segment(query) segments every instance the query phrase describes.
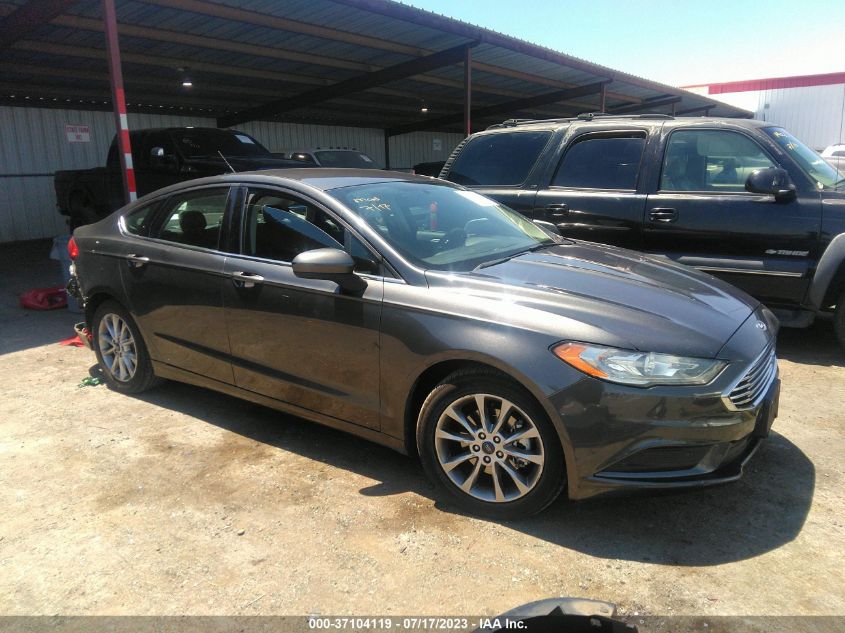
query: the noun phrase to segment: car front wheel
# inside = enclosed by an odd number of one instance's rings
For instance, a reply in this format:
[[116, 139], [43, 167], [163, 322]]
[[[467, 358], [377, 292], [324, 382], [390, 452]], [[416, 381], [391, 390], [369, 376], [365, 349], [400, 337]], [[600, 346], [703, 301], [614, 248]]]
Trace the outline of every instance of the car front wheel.
[[564, 458], [557, 433], [542, 409], [525, 390], [508, 379], [492, 373], [464, 370], [450, 375], [431, 392], [421, 408], [417, 432], [417, 446], [427, 475], [463, 507], [472, 513], [502, 519], [516, 519], [537, 513], [554, 501], [561, 491], [565, 482]]
[[146, 347], [135, 322], [126, 310], [115, 301], [106, 301], [96, 309], [92, 325], [94, 350], [106, 382], [112, 389], [125, 393], [140, 393], [150, 388], [159, 382], [153, 372], [152, 365]]

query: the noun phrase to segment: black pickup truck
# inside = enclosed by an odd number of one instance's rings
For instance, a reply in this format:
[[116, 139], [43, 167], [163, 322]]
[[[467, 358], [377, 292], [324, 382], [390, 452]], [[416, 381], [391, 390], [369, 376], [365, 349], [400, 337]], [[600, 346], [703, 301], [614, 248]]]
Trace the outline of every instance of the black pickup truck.
[[[138, 197], [166, 186], [191, 179], [220, 174], [230, 170], [227, 163], [236, 171], [302, 167], [302, 162], [275, 157], [253, 137], [239, 131], [210, 128], [161, 128], [130, 131], [130, 139]], [[125, 203], [121, 169], [116, 138], [111, 145], [105, 166], [91, 169], [59, 171], [55, 173], [54, 184], [58, 207], [61, 214], [69, 216], [71, 228], [98, 220]]]
[[570, 119], [538, 121], [510, 120], [468, 137], [452, 152], [439, 177], [470, 187], [534, 219], [553, 222], [563, 235], [658, 254], [725, 279], [773, 308], [784, 326], [801, 327], [809, 325], [818, 313], [834, 313], [838, 338], [845, 346], [845, 179], [816, 153], [784, 129], [756, 120], [679, 117], [664, 115], [617, 116], [589, 114]]

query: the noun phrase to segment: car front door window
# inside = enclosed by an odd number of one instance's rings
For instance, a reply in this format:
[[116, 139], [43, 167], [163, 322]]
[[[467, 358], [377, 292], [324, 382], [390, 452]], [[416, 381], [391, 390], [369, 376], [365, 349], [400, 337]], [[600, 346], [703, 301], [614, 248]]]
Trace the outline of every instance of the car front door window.
[[661, 191], [686, 191], [728, 193], [745, 191], [745, 181], [754, 170], [776, 166], [759, 145], [744, 135], [736, 132], [723, 130], [680, 130], [672, 133], [666, 148], [660, 184]]
[[356, 263], [356, 272], [376, 274], [378, 270], [378, 261], [361, 242], [335, 218], [320, 208], [299, 199], [276, 192], [255, 191], [250, 193], [247, 202], [244, 224], [242, 252], [246, 255], [282, 262], [290, 262], [300, 253], [321, 248], [335, 248], [348, 251]]

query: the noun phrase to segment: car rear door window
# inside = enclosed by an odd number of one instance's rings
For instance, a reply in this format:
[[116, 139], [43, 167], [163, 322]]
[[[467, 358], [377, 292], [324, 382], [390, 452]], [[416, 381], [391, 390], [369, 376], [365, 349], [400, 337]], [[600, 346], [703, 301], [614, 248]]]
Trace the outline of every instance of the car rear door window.
[[640, 164], [646, 139], [644, 131], [610, 135], [588, 135], [577, 138], [563, 156], [551, 186], [571, 188], [611, 190], [636, 190]]
[[480, 135], [470, 140], [459, 153], [451, 167], [447, 176], [447, 180], [467, 186], [515, 186], [524, 182], [551, 135], [550, 131], [516, 131], [512, 132]]
[[355, 261], [355, 271], [376, 274], [379, 268], [378, 261], [359, 239], [341, 224], [336, 218], [325, 211], [301, 199], [270, 190], [250, 190], [247, 200], [242, 243], [242, 252], [247, 255], [283, 262], [291, 262], [299, 253], [321, 248], [334, 248], [348, 251]]
[[221, 230], [226, 209], [229, 191], [229, 187], [216, 189], [203, 189], [176, 195], [170, 198], [165, 204], [160, 215], [161, 221], [150, 236], [180, 244], [212, 249], [218, 249]]
[[776, 166], [757, 143], [740, 133], [726, 130], [679, 130], [672, 133], [666, 148], [659, 189], [667, 191], [745, 192], [745, 181], [754, 170]]
[[160, 202], [156, 202], [138, 207], [126, 214], [123, 219], [123, 223], [126, 231], [132, 235], [147, 236], [149, 231], [150, 225], [153, 218], [155, 210]]

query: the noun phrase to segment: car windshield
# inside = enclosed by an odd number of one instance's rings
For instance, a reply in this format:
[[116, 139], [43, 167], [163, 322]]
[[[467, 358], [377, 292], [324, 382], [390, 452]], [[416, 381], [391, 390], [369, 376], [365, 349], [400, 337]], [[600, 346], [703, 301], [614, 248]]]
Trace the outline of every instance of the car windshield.
[[842, 183], [843, 179], [836, 169], [828, 163], [818, 154], [788, 132], [781, 128], [772, 127], [765, 128], [765, 132], [777, 142], [779, 146], [789, 154], [811, 178], [815, 180], [819, 188], [832, 188]]
[[560, 240], [517, 213], [477, 193], [442, 185], [411, 182], [390, 182], [340, 188], [328, 192], [358, 215], [383, 236], [385, 240], [411, 262], [425, 269], [468, 271], [486, 262], [510, 257]]
[[369, 169], [375, 169], [376, 166], [371, 158], [364, 153], [350, 150], [325, 150], [321, 151], [316, 151], [315, 154], [320, 165], [324, 167], [352, 168]]
[[171, 132], [174, 142], [185, 157], [190, 158], [219, 157], [218, 151], [226, 157], [271, 157], [270, 152], [253, 138], [245, 133], [222, 130], [194, 129], [189, 129], [176, 132]]

